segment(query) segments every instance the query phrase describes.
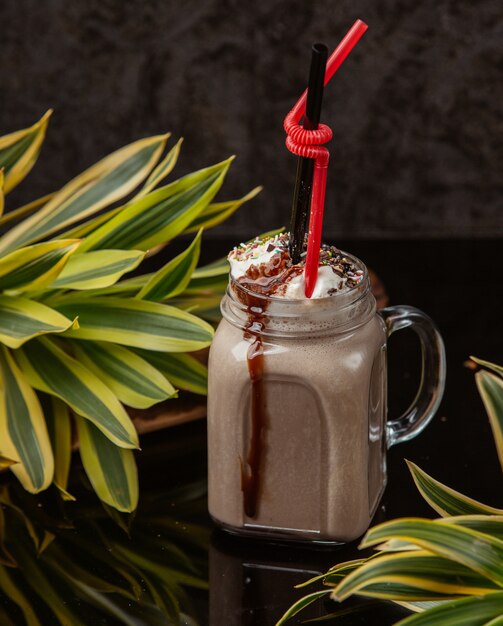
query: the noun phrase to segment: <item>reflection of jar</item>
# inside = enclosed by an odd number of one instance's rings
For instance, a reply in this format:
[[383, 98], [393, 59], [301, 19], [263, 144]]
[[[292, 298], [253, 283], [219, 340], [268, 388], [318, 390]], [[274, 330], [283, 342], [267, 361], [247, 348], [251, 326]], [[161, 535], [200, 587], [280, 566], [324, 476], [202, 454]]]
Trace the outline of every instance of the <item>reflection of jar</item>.
[[[320, 299], [289, 300], [252, 294], [232, 280], [222, 303], [223, 316], [210, 351], [208, 414], [209, 476], [209, 509], [214, 520], [228, 530], [294, 539], [326, 541], [349, 541], [361, 535], [368, 526], [386, 483], [385, 447], [415, 435], [433, 416], [442, 395], [445, 366], [442, 340], [428, 317], [412, 307], [390, 307], [377, 314], [365, 266], [357, 258], [349, 257], [364, 273], [362, 282], [351, 290]], [[410, 326], [419, 334], [423, 353], [423, 377], [415, 405], [404, 416], [386, 425], [386, 339], [393, 330]]]
[[[334, 564], [334, 551], [316, 550], [302, 546], [293, 551], [291, 546], [280, 545], [269, 542], [245, 541], [236, 537], [232, 537], [217, 530], [212, 535], [209, 553], [209, 626], [274, 626], [285, 611], [300, 595], [293, 587], [326, 571]], [[326, 613], [323, 603], [317, 603], [301, 613], [303, 619], [320, 617]]]

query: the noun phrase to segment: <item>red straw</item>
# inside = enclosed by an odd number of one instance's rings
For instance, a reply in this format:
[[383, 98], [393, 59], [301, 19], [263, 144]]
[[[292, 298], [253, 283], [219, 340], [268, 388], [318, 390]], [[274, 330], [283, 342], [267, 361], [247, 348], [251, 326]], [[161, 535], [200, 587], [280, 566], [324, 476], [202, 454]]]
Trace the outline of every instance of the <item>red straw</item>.
[[[315, 159], [312, 191], [307, 251], [305, 271], [305, 294], [309, 299], [312, 295], [317, 281], [322, 229], [329, 151], [321, 145], [329, 141], [332, 137], [332, 130], [326, 125], [320, 124], [318, 129], [312, 131], [306, 130], [298, 123], [305, 112], [307, 93], [307, 88], [285, 119], [284, 126], [287, 136], [286, 145], [290, 151], [299, 156]], [[327, 61], [324, 84], [328, 83], [339, 68], [368, 27], [363, 21], [357, 20], [337, 47]]]

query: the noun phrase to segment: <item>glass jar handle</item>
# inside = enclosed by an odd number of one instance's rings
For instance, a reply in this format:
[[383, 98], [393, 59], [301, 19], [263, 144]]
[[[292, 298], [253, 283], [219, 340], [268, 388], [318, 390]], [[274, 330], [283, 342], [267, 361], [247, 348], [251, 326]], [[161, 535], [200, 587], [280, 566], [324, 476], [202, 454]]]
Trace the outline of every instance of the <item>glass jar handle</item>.
[[421, 347], [421, 377], [417, 394], [409, 408], [398, 418], [387, 422], [386, 427], [388, 447], [407, 441], [418, 435], [432, 419], [439, 406], [444, 392], [446, 368], [445, 350], [442, 338], [434, 323], [425, 313], [413, 307], [401, 305], [381, 309], [379, 313], [385, 322], [388, 337], [396, 331], [406, 328], [412, 328], [418, 336]]

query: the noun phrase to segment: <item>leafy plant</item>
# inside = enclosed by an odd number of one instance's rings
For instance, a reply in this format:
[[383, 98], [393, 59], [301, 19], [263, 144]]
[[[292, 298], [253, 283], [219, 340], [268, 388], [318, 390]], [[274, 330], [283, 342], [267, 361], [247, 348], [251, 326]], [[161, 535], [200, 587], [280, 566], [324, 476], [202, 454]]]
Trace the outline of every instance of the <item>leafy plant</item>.
[[[342, 601], [354, 595], [393, 601], [417, 612], [399, 622], [399, 626], [502, 626], [503, 619], [503, 510], [480, 503], [436, 481], [413, 463], [408, 462], [408, 467], [422, 496], [441, 517], [433, 520], [417, 518], [395, 519], [373, 527], [366, 534], [360, 546], [365, 548], [377, 546], [380, 551], [367, 558], [338, 564], [328, 572], [309, 581], [302, 586], [321, 580], [327, 589], [303, 597], [288, 610], [275, 626], [279, 626], [320, 597]], [[475, 376], [478, 389], [489, 417], [501, 465], [503, 470], [503, 367], [471, 356], [472, 367], [479, 368]], [[337, 624], [337, 617], [346, 611], [331, 614]]]
[[[203, 307], [217, 299], [226, 270], [219, 264], [197, 269], [203, 229], [220, 223], [259, 191], [258, 187], [239, 200], [213, 203], [233, 158], [159, 186], [175, 167], [181, 146], [181, 139], [162, 157], [169, 134], [141, 139], [112, 153], [66, 184], [62, 189], [0, 216], [0, 267], [0, 462], [15, 474], [25, 489], [36, 494], [54, 482], [65, 499], [73, 498], [66, 489], [72, 444], [72, 421], [77, 427], [83, 464], [96, 493], [106, 503], [120, 511], [134, 511], [138, 498], [137, 476], [133, 450], [138, 448], [138, 435], [123, 405], [141, 409], [177, 395], [177, 388], [200, 394], [206, 393], [206, 369], [191, 353], [210, 344], [214, 329], [203, 317], [212, 318], [214, 311]], [[38, 157], [51, 112], [33, 126], [0, 138], [0, 207], [3, 212], [4, 196], [25, 178]], [[148, 251], [155, 253], [178, 235], [196, 233], [188, 248], [156, 272], [119, 281], [125, 274], [137, 268]]]
[[31, 496], [16, 485], [0, 490], [0, 620], [4, 626], [56, 624], [78, 626], [91, 623], [117, 623], [129, 626], [158, 626], [177, 625], [196, 626], [197, 622], [188, 594], [208, 589], [207, 558], [210, 530], [186, 520], [206, 510], [205, 484], [195, 482], [145, 493], [133, 523], [116, 512], [113, 521], [106, 510], [79, 488], [79, 501], [72, 506], [70, 518], [52, 489], [41, 496]]

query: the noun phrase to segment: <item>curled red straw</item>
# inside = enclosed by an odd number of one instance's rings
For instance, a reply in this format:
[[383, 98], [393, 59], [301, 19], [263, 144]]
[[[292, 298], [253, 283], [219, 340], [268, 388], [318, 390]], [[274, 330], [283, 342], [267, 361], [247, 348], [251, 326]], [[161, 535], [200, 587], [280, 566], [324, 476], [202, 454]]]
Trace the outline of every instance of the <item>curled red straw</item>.
[[[327, 171], [329, 159], [329, 151], [322, 144], [327, 143], [332, 137], [332, 131], [326, 124], [320, 124], [317, 130], [305, 130], [300, 124], [300, 120], [305, 112], [307, 93], [307, 88], [284, 120], [284, 128], [287, 134], [286, 145], [289, 151], [299, 156], [310, 158], [315, 160], [313, 179], [305, 272], [305, 294], [309, 299], [312, 295], [317, 281], [325, 196]], [[324, 84], [327, 84], [341, 65], [368, 27], [363, 21], [357, 20], [337, 47], [327, 61]]]

